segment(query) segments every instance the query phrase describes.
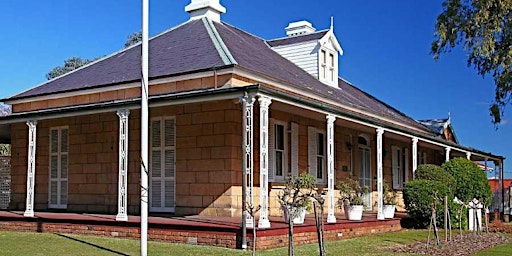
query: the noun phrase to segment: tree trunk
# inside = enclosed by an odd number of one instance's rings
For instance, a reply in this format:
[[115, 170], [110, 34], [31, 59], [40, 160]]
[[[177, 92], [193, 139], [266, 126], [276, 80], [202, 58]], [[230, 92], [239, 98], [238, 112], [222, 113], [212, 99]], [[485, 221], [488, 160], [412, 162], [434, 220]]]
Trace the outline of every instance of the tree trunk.
[[[256, 233], [256, 226], [254, 222], [253, 227], [253, 241], [252, 256], [255, 256], [256, 254], [256, 240], [257, 242]], [[253, 221], [254, 220], [254, 216], [252, 216]]]
[[321, 256], [325, 256], [326, 254], [324, 239], [323, 235], [324, 229], [324, 201], [320, 204], [321, 208], [320, 207], [321, 214], [320, 221], [321, 245]]
[[289, 228], [288, 227], [289, 235], [289, 241], [288, 252], [288, 256], [294, 256], [294, 249], [293, 232], [293, 221], [292, 216], [288, 215], [289, 216], [288, 220], [288, 224]]
[[[313, 202], [313, 206], [315, 218], [315, 222], [317, 231], [318, 242], [319, 246], [319, 255], [321, 256], [325, 256], [325, 253], [323, 247], [323, 232], [322, 227], [320, 223], [321, 219], [323, 219], [323, 214], [320, 216], [318, 216], [317, 205], [318, 205], [317, 202]], [[320, 206], [322, 207], [321, 203]]]

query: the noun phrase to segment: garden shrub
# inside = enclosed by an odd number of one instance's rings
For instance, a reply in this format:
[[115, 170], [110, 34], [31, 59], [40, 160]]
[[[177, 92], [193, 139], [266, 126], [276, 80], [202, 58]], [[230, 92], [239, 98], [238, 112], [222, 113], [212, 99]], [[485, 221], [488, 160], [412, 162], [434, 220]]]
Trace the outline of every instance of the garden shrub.
[[452, 192], [455, 192], [455, 180], [451, 174], [446, 171], [446, 170], [439, 166], [431, 164], [423, 164], [425, 165], [420, 165], [417, 167], [416, 174], [416, 179], [421, 179], [428, 180], [437, 181], [441, 182], [445, 184], [450, 188]]
[[441, 165], [445, 170], [452, 175], [455, 180], [456, 187], [454, 195], [460, 200], [467, 203], [475, 198], [482, 202], [487, 206], [491, 203], [492, 195], [492, 191], [488, 182], [485, 172], [480, 169], [475, 163], [465, 158], [455, 158]]
[[[418, 228], [423, 228], [429, 225], [432, 212], [431, 209], [437, 199], [436, 208], [437, 221], [441, 226], [444, 225], [444, 197], [448, 195], [450, 212], [452, 212], [453, 198], [453, 194], [449, 186], [439, 181], [420, 179], [415, 179], [417, 180], [410, 181], [406, 184], [403, 191], [404, 203], [409, 215], [414, 221]], [[455, 220], [453, 217], [452, 222], [453, 224]], [[453, 213], [451, 216], [455, 216]]]

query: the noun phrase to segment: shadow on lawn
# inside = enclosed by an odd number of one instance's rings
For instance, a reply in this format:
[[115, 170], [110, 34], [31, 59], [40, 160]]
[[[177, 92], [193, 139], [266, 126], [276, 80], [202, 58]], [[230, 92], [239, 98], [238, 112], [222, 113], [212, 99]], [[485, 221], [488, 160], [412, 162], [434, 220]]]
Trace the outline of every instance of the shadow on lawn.
[[57, 234], [58, 236], [72, 240], [78, 242], [94, 247], [99, 249], [113, 253], [119, 255], [125, 256], [129, 256], [129, 254], [126, 254], [121, 252], [115, 251], [111, 249], [94, 244], [88, 242], [75, 238], [61, 234]]

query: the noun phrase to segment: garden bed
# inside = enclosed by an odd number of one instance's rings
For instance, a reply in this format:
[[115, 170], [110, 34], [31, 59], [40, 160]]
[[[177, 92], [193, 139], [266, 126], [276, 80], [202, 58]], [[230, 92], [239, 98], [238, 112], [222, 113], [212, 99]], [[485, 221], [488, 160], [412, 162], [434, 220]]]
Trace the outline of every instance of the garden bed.
[[502, 233], [484, 233], [480, 235], [473, 233], [464, 233], [462, 236], [457, 233], [453, 233], [451, 241], [446, 242], [442, 236], [440, 239], [440, 245], [436, 245], [432, 234], [428, 248], [426, 241], [422, 242], [418, 242], [411, 244], [395, 246], [391, 247], [390, 250], [397, 253], [425, 254], [430, 255], [471, 255], [476, 252], [502, 244], [511, 242], [512, 240], [510, 236]]

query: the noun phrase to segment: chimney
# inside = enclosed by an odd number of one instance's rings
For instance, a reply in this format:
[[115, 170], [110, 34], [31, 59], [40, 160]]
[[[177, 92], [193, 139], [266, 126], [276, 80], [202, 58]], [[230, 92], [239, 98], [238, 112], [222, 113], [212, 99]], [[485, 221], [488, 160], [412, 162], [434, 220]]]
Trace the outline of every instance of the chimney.
[[285, 28], [287, 36], [291, 37], [294, 36], [302, 35], [312, 33], [316, 31], [316, 30], [309, 21], [297, 21], [297, 22], [293, 22], [289, 23], [288, 27]]
[[226, 9], [220, 4], [220, 0], [191, 0], [191, 3], [185, 7], [185, 11], [191, 15], [189, 20], [193, 20], [200, 19], [204, 17], [210, 18], [213, 21], [220, 22], [220, 15], [226, 12]]

